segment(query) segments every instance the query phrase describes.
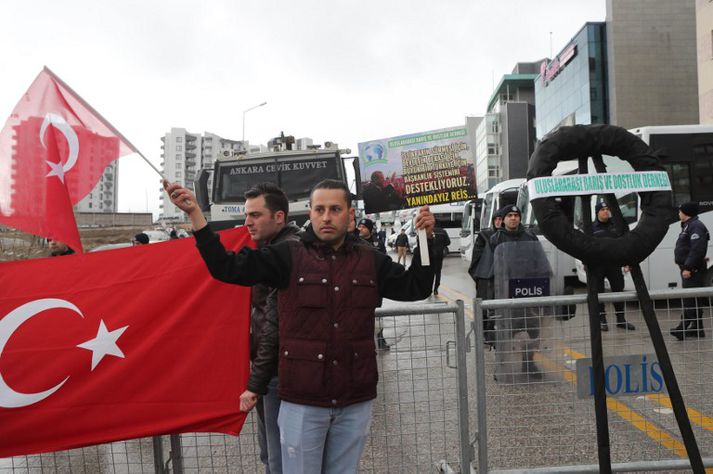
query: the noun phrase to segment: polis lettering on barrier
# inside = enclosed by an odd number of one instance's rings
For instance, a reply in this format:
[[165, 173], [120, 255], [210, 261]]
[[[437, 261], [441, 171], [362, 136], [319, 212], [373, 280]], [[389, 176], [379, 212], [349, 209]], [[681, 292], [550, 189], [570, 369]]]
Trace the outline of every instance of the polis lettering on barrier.
[[[640, 393], [657, 393], [662, 391], [665, 386], [659, 362], [656, 361], [648, 365], [646, 356], [644, 356], [640, 365], [642, 370], [632, 370], [632, 364], [627, 363], [622, 365], [615, 364], [611, 364], [605, 367], [605, 390], [608, 395], [635, 394]], [[590, 396], [594, 396], [594, 376], [593, 367], [589, 365], [590, 392]], [[649, 387], [649, 376], [651, 379], [651, 383]]]
[[509, 282], [509, 288], [510, 298], [536, 297], [543, 296], [549, 296], [550, 292], [549, 277], [545, 277], [543, 278], [525, 278], [511, 279]]

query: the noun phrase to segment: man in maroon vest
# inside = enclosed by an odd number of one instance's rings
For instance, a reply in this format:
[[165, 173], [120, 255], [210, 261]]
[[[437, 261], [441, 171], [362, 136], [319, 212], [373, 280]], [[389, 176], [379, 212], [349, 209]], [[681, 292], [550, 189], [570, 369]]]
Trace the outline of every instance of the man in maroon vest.
[[[177, 184], [163, 184], [173, 203], [187, 213], [193, 225], [197, 246], [213, 277], [225, 282], [243, 285], [267, 284], [278, 289], [279, 339], [279, 395], [282, 400], [278, 420], [282, 447], [283, 473], [343, 472], [357, 472], [360, 458], [367, 437], [378, 378], [373, 334], [375, 309], [381, 297], [404, 301], [425, 299], [430, 295], [433, 282], [432, 267], [421, 267], [418, 250], [414, 252], [412, 264], [408, 271], [385, 255], [356, 241], [346, 230], [355, 211], [351, 206], [349, 189], [340, 181], [324, 180], [313, 188], [310, 200], [310, 226], [298, 242], [283, 242], [255, 250], [243, 249], [236, 253], [226, 251], [215, 234], [211, 231], [191, 192]], [[415, 222], [417, 229], [424, 229], [432, 240], [435, 219], [425, 205], [420, 209]]]

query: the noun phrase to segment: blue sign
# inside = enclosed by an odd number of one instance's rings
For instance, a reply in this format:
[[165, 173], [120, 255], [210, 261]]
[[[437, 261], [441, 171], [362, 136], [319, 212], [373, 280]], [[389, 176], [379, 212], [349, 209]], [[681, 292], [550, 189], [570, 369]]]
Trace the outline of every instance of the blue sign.
[[[661, 367], [655, 356], [651, 354], [647, 355], [636, 355], [605, 357], [603, 360], [604, 364], [605, 391], [608, 396], [633, 396], [660, 393], [666, 390]], [[578, 398], [582, 399], [594, 396], [594, 373], [591, 358], [585, 358], [576, 360]]]

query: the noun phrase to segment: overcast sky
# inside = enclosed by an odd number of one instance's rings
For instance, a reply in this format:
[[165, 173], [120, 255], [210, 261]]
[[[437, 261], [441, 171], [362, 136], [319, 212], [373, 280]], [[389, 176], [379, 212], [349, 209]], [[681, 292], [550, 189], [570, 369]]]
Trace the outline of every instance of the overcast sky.
[[[3, 122], [44, 65], [48, 66], [117, 128], [157, 166], [160, 161], [160, 137], [172, 127], [181, 127], [195, 133], [212, 132], [226, 138], [241, 139], [243, 110], [267, 100], [267, 105], [246, 114], [246, 139], [261, 144], [283, 131], [297, 138], [307, 136], [319, 143], [330, 140], [357, 153], [358, 142], [462, 124], [466, 115], [483, 115], [494, 85], [520, 61], [534, 61], [560, 51], [586, 21], [604, 21], [605, 0], [348, 0], [265, 0], [173, 1], [123, 0], [118, 2], [86, 1], [3, 1], [0, 5], [0, 113]], [[159, 211], [159, 176], [135, 155], [120, 159], [119, 211]]]

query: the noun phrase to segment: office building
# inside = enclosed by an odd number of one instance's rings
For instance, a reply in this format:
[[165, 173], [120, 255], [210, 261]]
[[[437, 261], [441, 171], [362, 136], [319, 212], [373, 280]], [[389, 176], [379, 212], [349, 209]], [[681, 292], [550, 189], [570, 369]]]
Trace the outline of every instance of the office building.
[[485, 116], [479, 123], [475, 131], [475, 151], [477, 188], [481, 193], [503, 180], [525, 177], [529, 157], [534, 149], [535, 139], [535, 99], [534, 82], [538, 75], [542, 61], [527, 63], [518, 63], [510, 74], [504, 75], [491, 96]]
[[[695, 0], [607, 0], [606, 22], [608, 55], [608, 81], [610, 108], [610, 123], [629, 129], [649, 125], [674, 125], [699, 123], [697, 72]], [[707, 39], [711, 43], [710, 31]]]
[[713, 124], [713, 2], [706, 0], [696, 0], [696, 29], [697, 63], [698, 93], [699, 115], [699, 122], [702, 124]]

